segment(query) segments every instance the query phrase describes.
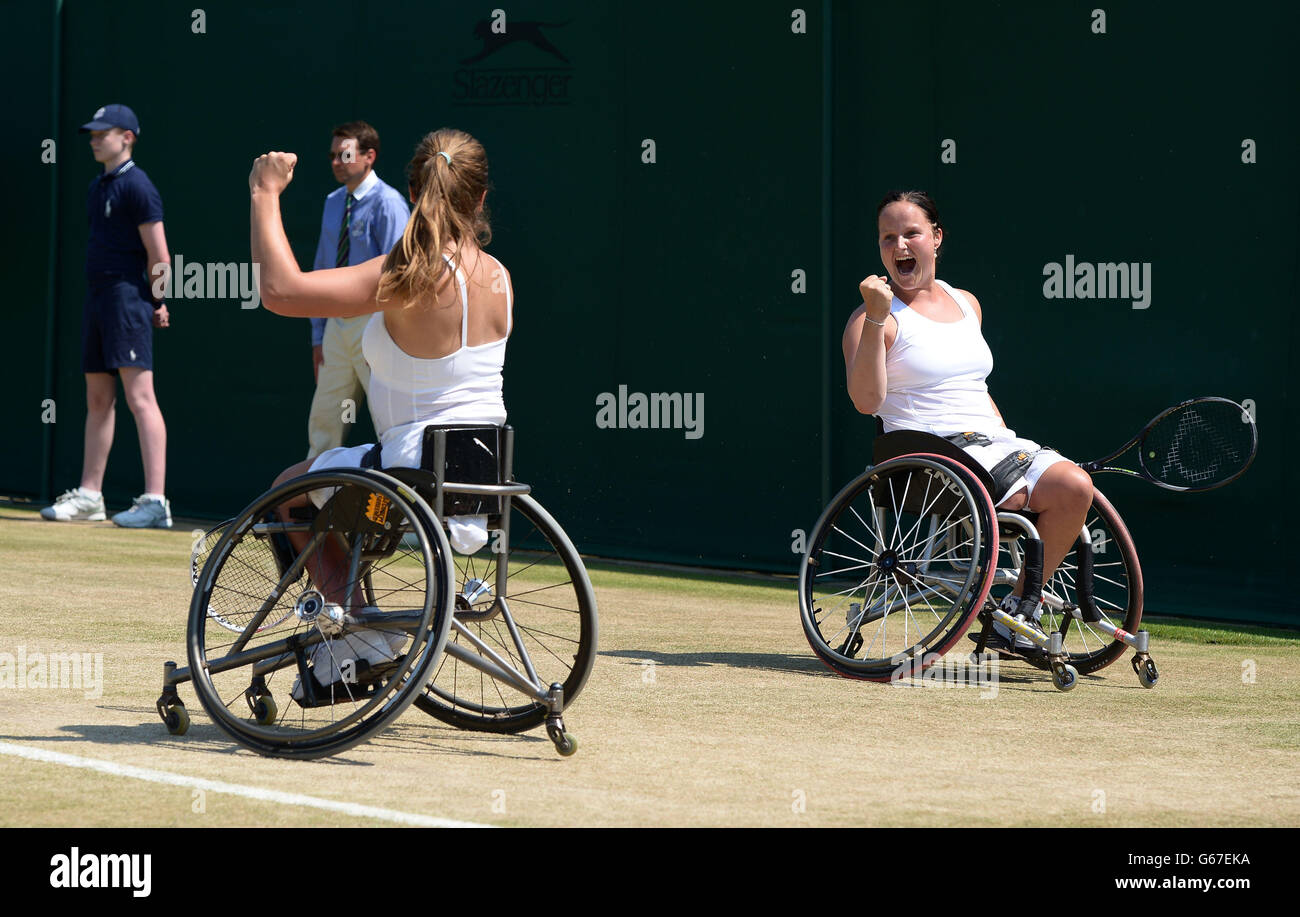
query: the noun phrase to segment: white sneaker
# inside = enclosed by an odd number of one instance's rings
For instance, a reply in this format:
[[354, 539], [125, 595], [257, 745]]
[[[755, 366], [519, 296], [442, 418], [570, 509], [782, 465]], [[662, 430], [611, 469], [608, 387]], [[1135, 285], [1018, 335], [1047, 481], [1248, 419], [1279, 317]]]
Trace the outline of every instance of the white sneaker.
[[[407, 634], [401, 631], [361, 630], [347, 634], [340, 638], [330, 638], [314, 646], [311, 656], [311, 669], [316, 682], [323, 688], [340, 681], [356, 681], [357, 662], [365, 661], [370, 668], [394, 661], [406, 642]], [[290, 695], [297, 701], [304, 695], [299, 681], [296, 677]]]
[[[1001, 624], [995, 622], [994, 631], [1017, 650], [1038, 650], [1038, 645], [1028, 638], [1017, 634], [1013, 642], [1010, 630]], [[1026, 618], [1019, 608], [1020, 602], [1020, 597], [1013, 594], [1007, 594], [999, 605], [1001, 609], [1013, 617], [1019, 617], [1022, 621]], [[1042, 611], [1040, 604], [1034, 611], [1031, 621], [1025, 621], [1038, 626]]]
[[96, 498], [87, 497], [83, 488], [77, 487], [62, 494], [52, 506], [41, 509], [42, 518], [53, 521], [70, 521], [74, 520], [103, 521], [107, 517], [102, 494]]
[[132, 507], [113, 516], [112, 521], [119, 526], [133, 528], [172, 528], [169, 500], [160, 501], [142, 497], [134, 498]]

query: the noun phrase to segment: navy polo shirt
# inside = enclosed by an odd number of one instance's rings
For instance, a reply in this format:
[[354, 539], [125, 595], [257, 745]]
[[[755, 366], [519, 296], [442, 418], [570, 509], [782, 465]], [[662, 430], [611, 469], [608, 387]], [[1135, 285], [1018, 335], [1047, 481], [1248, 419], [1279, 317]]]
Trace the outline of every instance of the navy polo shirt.
[[92, 180], [88, 192], [88, 210], [89, 232], [86, 260], [87, 277], [93, 279], [109, 274], [116, 274], [133, 279], [145, 277], [147, 254], [138, 230], [139, 224], [162, 221], [163, 211], [160, 195], [148, 176], [130, 159], [114, 170], [104, 173]]

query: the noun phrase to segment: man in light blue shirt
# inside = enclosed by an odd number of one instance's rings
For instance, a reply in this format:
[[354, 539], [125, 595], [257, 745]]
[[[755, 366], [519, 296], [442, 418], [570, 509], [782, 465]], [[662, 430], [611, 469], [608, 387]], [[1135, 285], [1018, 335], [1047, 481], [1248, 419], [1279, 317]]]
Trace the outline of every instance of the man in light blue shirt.
[[[361, 120], [338, 125], [332, 132], [331, 161], [334, 177], [343, 185], [326, 197], [314, 270], [359, 264], [386, 253], [400, 241], [410, 215], [406, 196], [379, 179], [373, 168], [379, 151], [379, 137], [374, 128]], [[362, 337], [369, 315], [352, 318], [311, 319], [313, 358], [316, 386], [309, 419], [309, 459], [344, 443], [345, 425], [354, 423], [359, 404], [368, 388], [369, 370], [362, 352]]]

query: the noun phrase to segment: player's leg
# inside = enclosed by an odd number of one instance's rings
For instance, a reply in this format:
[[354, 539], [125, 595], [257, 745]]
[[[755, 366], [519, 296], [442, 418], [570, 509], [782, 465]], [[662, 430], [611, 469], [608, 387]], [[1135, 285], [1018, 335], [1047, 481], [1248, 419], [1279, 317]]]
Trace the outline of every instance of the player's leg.
[[82, 368], [86, 381], [87, 407], [83, 446], [83, 464], [80, 486], [65, 492], [51, 505], [42, 509], [41, 518], [53, 521], [87, 520], [102, 521], [107, 517], [102, 495], [102, 485], [115, 428], [115, 373], [106, 357], [102, 321], [105, 308], [111, 304], [111, 291], [93, 285], [87, 292], [82, 319]]
[[145, 487], [146, 493], [165, 494], [166, 442], [166, 430], [165, 423], [156, 399], [153, 382], [153, 371], [132, 367], [124, 367], [120, 370], [127, 403], [134, 416], [138, 432], [144, 468]]
[[1039, 514], [1037, 527], [1044, 544], [1044, 581], [1048, 580], [1076, 541], [1092, 504], [1094, 491], [1091, 476], [1073, 463], [1064, 460], [1051, 465], [1037, 481], [1029, 501], [1029, 509]]
[[[313, 582], [330, 603], [344, 605], [349, 597], [346, 582], [350, 562], [336, 538], [328, 538], [308, 560], [306, 565]], [[273, 481], [273, 488], [310, 471], [315, 459], [307, 459], [288, 467]], [[291, 522], [294, 509], [305, 508], [311, 504], [307, 493], [283, 502], [277, 509], [281, 521]], [[297, 556], [308, 546], [311, 536], [305, 532], [291, 532], [286, 535]], [[351, 599], [354, 608], [365, 605], [360, 583], [353, 583]]]
[[98, 296], [99, 315], [98, 324], [104, 364], [121, 376], [126, 402], [134, 417], [140, 442], [145, 475], [145, 492], [130, 508], [111, 517], [116, 525], [132, 528], [170, 528], [172, 523], [170, 509], [165, 497], [165, 460], [166, 430], [154, 395], [153, 380], [153, 307], [147, 297], [149, 288], [142, 283], [119, 281], [105, 288]]
[[86, 491], [101, 492], [106, 470], [106, 465], [113, 441], [115, 428], [116, 377], [108, 372], [86, 372], [87, 412], [83, 456], [83, 467], [80, 485]]
[[[999, 509], [1013, 511], [1026, 508], [1039, 515], [1035, 525], [1043, 543], [1044, 559], [1043, 578], [1045, 582], [1049, 580], [1078, 537], [1093, 499], [1093, 487], [1091, 477], [1079, 467], [1068, 461], [1058, 461], [1046, 469], [1038, 478], [1030, 496], [1023, 487], [1000, 504]], [[1023, 575], [1013, 591], [1014, 595], [1020, 596], [1023, 588]]]
[[[1047, 583], [1078, 537], [1092, 502], [1093, 490], [1090, 476], [1073, 463], [1055, 456], [1050, 450], [1043, 450], [1040, 461], [1052, 463], [1031, 478], [1032, 482], [1016, 488], [1012, 494], [998, 505], [999, 510], [1013, 511], [1027, 508], [1038, 515], [1035, 525], [1043, 545], [1042, 583]], [[1042, 651], [1026, 638], [1012, 635], [1001, 623], [996, 623], [988, 645], [996, 651], [1043, 659]], [[1039, 621], [1042, 606], [1036, 603], [1031, 607], [1022, 607], [1021, 599], [1024, 594], [1026, 569], [1022, 566], [1020, 576], [1011, 593], [1003, 598], [1001, 608], [1008, 613]]]

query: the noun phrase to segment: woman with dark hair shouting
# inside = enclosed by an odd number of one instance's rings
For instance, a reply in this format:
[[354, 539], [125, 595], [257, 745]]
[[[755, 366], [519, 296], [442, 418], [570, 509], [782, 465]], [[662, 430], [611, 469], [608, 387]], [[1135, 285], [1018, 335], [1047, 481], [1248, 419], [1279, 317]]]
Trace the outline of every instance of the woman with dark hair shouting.
[[[859, 284], [863, 303], [851, 314], [842, 339], [849, 395], [859, 412], [879, 416], [885, 431], [918, 430], [951, 439], [1007, 486], [998, 508], [1012, 510], [1026, 508], [1040, 515], [1036, 524], [1044, 546], [1043, 580], [1047, 582], [1080, 533], [1094, 494], [1090, 476], [1066, 458], [1008, 430], [984, 382], [994, 366], [991, 353], [981, 333], [982, 310], [972, 293], [954, 288], [936, 277], [936, 262], [945, 234], [936, 206], [925, 192], [890, 192], [877, 207], [878, 250], [887, 275], [870, 275]], [[1012, 654], [1032, 654], [1037, 648], [1024, 637], [1012, 642], [1010, 633], [997, 624], [989, 647]], [[1005, 611], [1037, 620], [1041, 608], [1019, 608], [1023, 580], [1003, 601]]]

